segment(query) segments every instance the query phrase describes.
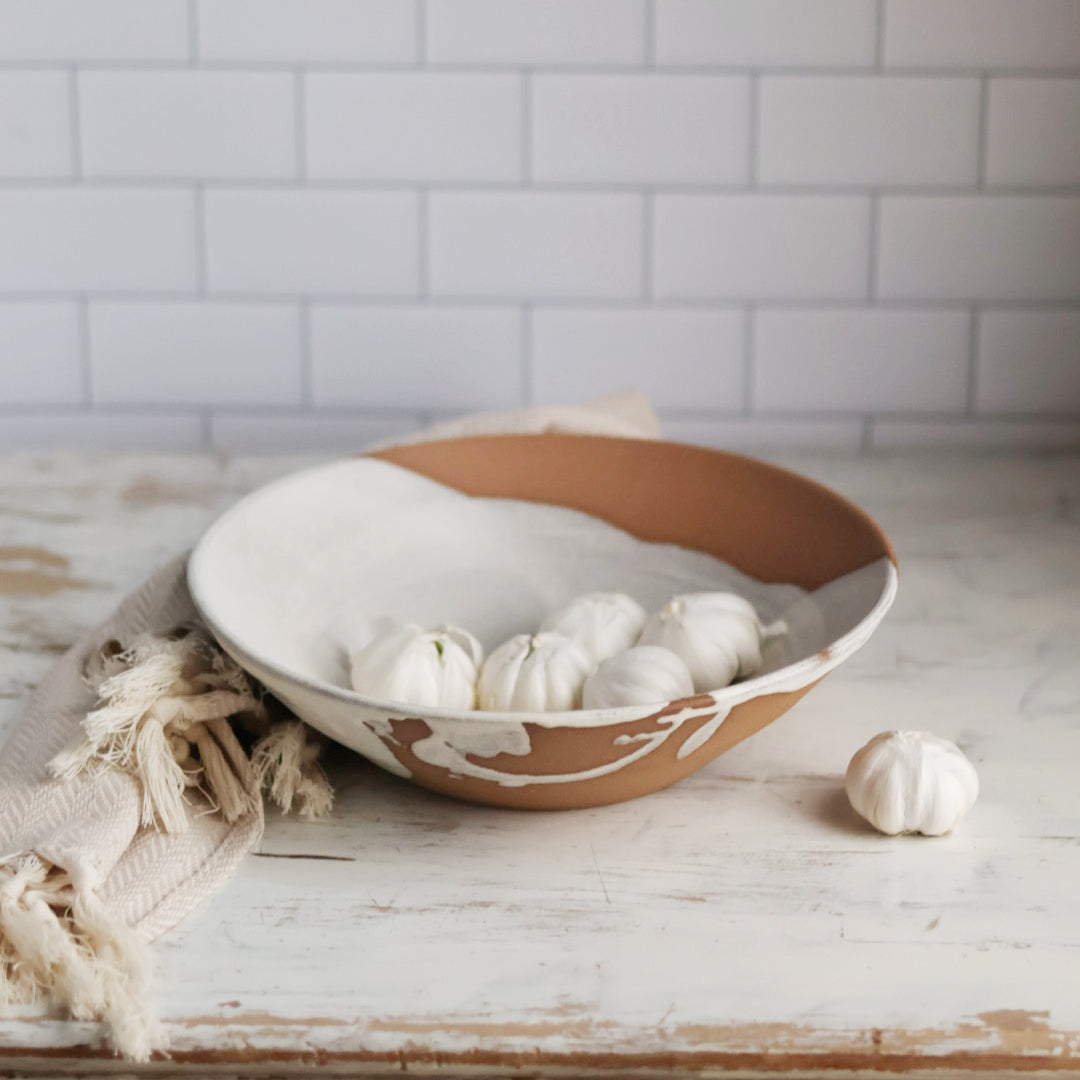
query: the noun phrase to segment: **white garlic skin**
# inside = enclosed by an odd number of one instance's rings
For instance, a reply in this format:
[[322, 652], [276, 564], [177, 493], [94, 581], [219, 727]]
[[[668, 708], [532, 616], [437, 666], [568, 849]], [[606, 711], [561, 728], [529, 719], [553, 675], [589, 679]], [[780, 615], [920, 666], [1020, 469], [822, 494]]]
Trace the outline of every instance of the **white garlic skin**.
[[353, 689], [371, 698], [415, 705], [471, 710], [475, 708], [478, 673], [483, 651], [479, 641], [466, 630], [449, 624], [430, 631], [418, 625], [379, 620], [377, 634], [356, 651], [351, 662], [350, 679]]
[[846, 772], [845, 786], [849, 800], [855, 811], [875, 828], [886, 834], [915, 833], [936, 836], [950, 832], [976, 801], [979, 790], [979, 781], [973, 765], [954, 743], [923, 731], [886, 731], [875, 736], [853, 756]]
[[564, 635], [552, 632], [542, 632], [534, 635], [518, 634], [494, 649], [481, 668], [478, 687], [479, 708], [487, 711], [552, 712], [573, 710], [580, 707], [583, 684], [595, 665], [582, 646]]
[[754, 674], [762, 665], [761, 647], [763, 627], [752, 605], [735, 594], [716, 592], [677, 595], [647, 619], [638, 643], [664, 647], [679, 655], [689, 668], [696, 692], [706, 692], [727, 686], [736, 678]]
[[540, 626], [541, 632], [550, 631], [559, 633], [578, 641], [596, 664], [633, 646], [638, 639], [646, 621], [647, 613], [639, 603], [627, 594], [597, 592], [580, 596], [544, 619]]
[[692, 696], [694, 692], [693, 682], [689, 669], [679, 656], [669, 650], [658, 646], [640, 645], [617, 654], [603, 661], [594, 673], [587, 678], [583, 690], [583, 707], [587, 709], [611, 708], [629, 705], [659, 705]]

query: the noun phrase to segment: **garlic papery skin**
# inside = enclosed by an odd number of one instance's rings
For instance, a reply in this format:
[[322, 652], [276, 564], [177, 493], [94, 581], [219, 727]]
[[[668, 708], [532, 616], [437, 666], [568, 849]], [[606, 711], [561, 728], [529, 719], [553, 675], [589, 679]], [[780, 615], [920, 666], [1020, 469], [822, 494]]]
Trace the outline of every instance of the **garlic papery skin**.
[[597, 592], [580, 596], [542, 621], [540, 630], [560, 633], [577, 641], [597, 664], [609, 657], [628, 649], [636, 643], [646, 621], [647, 613], [639, 603], [627, 594]]
[[928, 732], [895, 730], [879, 733], [853, 756], [846, 772], [845, 786], [849, 800], [855, 811], [875, 828], [886, 834], [915, 833], [937, 836], [951, 831], [975, 802], [979, 791], [978, 777], [972, 764], [955, 744]]
[[429, 630], [414, 624], [404, 624], [383, 620], [378, 623], [378, 633], [352, 655], [350, 680], [354, 690], [371, 698], [414, 705], [470, 710], [475, 708], [478, 672], [483, 653], [480, 642], [463, 628], [448, 625]]
[[706, 692], [727, 686], [736, 678], [754, 674], [762, 665], [761, 645], [764, 638], [786, 632], [783, 623], [764, 629], [753, 606], [736, 594], [716, 592], [677, 595], [647, 619], [638, 643], [665, 647], [680, 656], [690, 670], [696, 692]]
[[693, 682], [689, 669], [681, 658], [669, 650], [658, 646], [640, 645], [609, 657], [586, 679], [583, 690], [583, 708], [588, 709], [612, 708], [630, 705], [659, 705], [692, 696], [694, 692]]
[[580, 708], [583, 685], [594, 665], [586, 650], [573, 639], [554, 632], [541, 632], [534, 635], [518, 634], [493, 650], [482, 667], [479, 679], [479, 706], [481, 710], [525, 712], [555, 712]]

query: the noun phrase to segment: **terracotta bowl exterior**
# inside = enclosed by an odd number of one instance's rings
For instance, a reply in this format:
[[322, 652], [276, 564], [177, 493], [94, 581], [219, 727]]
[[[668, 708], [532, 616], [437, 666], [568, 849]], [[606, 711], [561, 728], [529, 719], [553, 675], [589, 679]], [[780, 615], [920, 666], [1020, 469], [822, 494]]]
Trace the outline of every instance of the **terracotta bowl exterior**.
[[572, 809], [622, 801], [662, 789], [698, 769], [786, 712], [827, 672], [864, 642], [890, 606], [895, 586], [895, 556], [880, 529], [863, 512], [833, 492], [798, 475], [749, 458], [671, 442], [553, 434], [465, 438], [395, 447], [373, 455], [466, 493], [564, 505], [597, 516], [645, 540], [668, 542], [706, 552], [765, 582], [792, 582], [810, 591], [862, 568], [880, 567], [880, 583], [848, 633], [814, 657], [768, 678], [747, 680], [744, 693], [718, 701], [708, 694], [651, 708], [553, 714], [492, 714], [379, 706], [349, 691], [297, 678], [230, 639], [227, 628], [214, 624], [212, 603], [202, 603], [196, 578], [191, 579], [193, 595], [223, 646], [307, 722], [387, 768], [427, 788], [473, 802], [527, 809]]

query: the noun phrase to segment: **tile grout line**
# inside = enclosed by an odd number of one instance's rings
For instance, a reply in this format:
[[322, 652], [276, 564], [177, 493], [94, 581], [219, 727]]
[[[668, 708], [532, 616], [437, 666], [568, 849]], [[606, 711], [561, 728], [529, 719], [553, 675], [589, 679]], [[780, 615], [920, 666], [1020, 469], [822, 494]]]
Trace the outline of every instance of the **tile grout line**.
[[295, 168], [297, 181], [302, 183], [307, 180], [306, 86], [305, 74], [303, 67], [294, 68], [293, 89], [295, 155], [296, 159]]
[[876, 191], [872, 191], [870, 195], [868, 231], [867, 287], [866, 300], [872, 303], [877, 300], [878, 286], [878, 269], [880, 218], [880, 194]]
[[79, 296], [77, 304], [79, 351], [80, 382], [82, 405], [87, 406], [93, 405], [93, 378], [89, 321], [89, 300], [85, 293]]
[[977, 386], [977, 365], [978, 343], [979, 313], [978, 306], [972, 303], [969, 314], [969, 336], [966, 379], [966, 398], [964, 416], [971, 418], [976, 416]]
[[759, 160], [760, 89], [760, 73], [755, 71], [750, 74], [748, 90], [747, 114], [748, 118], [747, 151], [747, 183], [750, 190], [758, 190], [760, 177]]
[[205, 216], [205, 185], [197, 182], [192, 190], [193, 202], [194, 251], [196, 278], [195, 294], [205, 298], [208, 294], [208, 273]]
[[[360, 405], [321, 405], [307, 412], [294, 404], [212, 403], [205, 401], [179, 404], [161, 399], [144, 402], [98, 402], [91, 411], [99, 415], [138, 416], [147, 412], [164, 415], [190, 415], [202, 407], [218, 413], [252, 416], [299, 416], [349, 417], [359, 415], [375, 418], [402, 418], [424, 411], [433, 415], [460, 415], [460, 406], [431, 406], [423, 408], [406, 405], [382, 406]], [[1080, 428], [1080, 413], [1009, 410], [969, 417], [955, 411], [904, 408], [867, 414], [835, 408], [807, 410], [774, 408], [756, 411], [751, 419], [758, 422], [819, 423], [854, 423], [869, 419], [876, 422], [903, 422], [950, 423], [965, 427], [973, 421], [990, 425], [1003, 423], [1054, 424]], [[0, 416], [15, 416], [27, 413], [64, 416], [84, 414], [88, 411], [82, 403], [60, 402], [0, 403]], [[748, 418], [738, 408], [713, 408], [664, 407], [661, 411], [672, 419], [687, 420], [720, 419], [743, 422]]]
[[188, 34], [189, 62], [191, 66], [197, 66], [199, 58], [199, 32], [198, 9], [198, 0], [188, 0]]
[[415, 67], [426, 67], [427, 57], [427, 11], [426, 0], [415, 0], [415, 6], [414, 10], [416, 27], [415, 54]]
[[214, 448], [213, 435], [213, 409], [209, 406], [204, 406], [199, 409], [197, 414], [199, 419], [201, 447], [205, 450], [211, 450]]
[[861, 430], [859, 452], [866, 453], [873, 449], [873, 433], [874, 417], [871, 415], [866, 415], [861, 418]]
[[532, 338], [533, 328], [533, 305], [530, 301], [521, 305], [521, 387], [522, 405], [528, 406], [533, 404], [534, 390]]
[[989, 78], [985, 74], [980, 78], [979, 89], [976, 177], [976, 187], [978, 191], [983, 191], [986, 186], [989, 110]]
[[886, 0], [877, 0], [875, 17], [874, 64], [874, 70], [882, 71], [885, 65], [886, 45]]
[[754, 378], [756, 367], [755, 357], [756, 347], [756, 331], [757, 305], [753, 301], [746, 305], [744, 313], [743, 387], [742, 416], [752, 416], [754, 411]]
[[[649, 184], [657, 193], [681, 195], [710, 195], [727, 198], [758, 194], [772, 197], [864, 199], [870, 190], [865, 184], [846, 183], [840, 184], [769, 182], [753, 186], [747, 182], [669, 182]], [[300, 180], [295, 176], [279, 178], [234, 176], [205, 178], [199, 182], [211, 190], [247, 192], [286, 191], [415, 192], [417, 179], [315, 178]], [[115, 190], [189, 188], [192, 176], [114, 175], [79, 177], [84, 187]], [[536, 191], [618, 196], [641, 193], [643, 182], [623, 180], [597, 181], [570, 181], [554, 180], [529, 183]], [[878, 184], [871, 190], [879, 195], [894, 197], [931, 197], [941, 199], [972, 199], [981, 193], [970, 184]], [[994, 184], [987, 194], [1025, 198], [1035, 202], [1080, 196], [1080, 184], [1009, 184]], [[430, 189], [439, 192], [476, 192], [491, 193], [519, 191], [521, 180], [466, 180], [424, 181]], [[0, 178], [0, 190], [37, 189], [62, 189], [70, 184], [71, 177], [62, 176]]]
[[430, 298], [430, 245], [429, 236], [430, 231], [429, 220], [430, 208], [429, 189], [425, 186], [421, 186], [417, 193], [417, 238], [418, 260], [418, 297], [426, 300]]
[[521, 132], [520, 187], [529, 186], [532, 180], [532, 74], [531, 69], [525, 69], [521, 71], [520, 88], [521, 99], [520, 106], [520, 120]]
[[[653, 68], [661, 73], [713, 76], [718, 78], [763, 71], [769, 75], [850, 78], [864, 79], [876, 73], [872, 63], [844, 64], [770, 64], [763, 67], [759, 62], [742, 64], [657, 62]], [[1008, 66], [956, 64], [885, 67], [892, 78], [918, 80], [928, 78], [997, 78], [1080, 79], [1080, 66]], [[191, 59], [88, 59], [78, 61], [79, 68], [97, 71], [177, 71], [191, 68]], [[331, 73], [398, 73], [416, 69], [416, 59], [387, 61], [312, 61], [303, 63], [306, 69]], [[625, 75], [641, 73], [642, 61], [620, 61], [609, 63], [536, 63], [531, 67], [546, 74], [577, 74]], [[296, 62], [289, 60], [260, 61], [201, 59], [199, 68], [207, 71], [244, 73], [287, 72], [296, 68]], [[512, 74], [523, 69], [514, 62], [469, 61], [465, 62], [434, 61], [425, 65], [428, 70], [452, 74], [487, 73]], [[65, 66], [65, 59], [44, 59], [22, 60], [0, 59], [0, 71], [56, 70]]]
[[314, 405], [314, 372], [312, 350], [311, 321], [311, 301], [307, 298], [301, 298], [298, 307], [298, 343], [299, 349], [301, 405], [303, 409], [310, 410]]
[[[219, 288], [202, 296], [193, 289], [150, 289], [143, 291], [129, 288], [71, 289], [0, 289], [0, 303], [75, 302], [84, 294], [93, 302], [122, 302], [126, 301], [177, 302], [203, 299], [211, 303], [246, 303], [296, 305], [298, 292], [277, 292], [265, 289]], [[705, 310], [741, 310], [746, 303], [753, 302], [758, 309], [776, 311], [865, 310], [866, 296], [836, 295], [753, 297], [743, 295], [667, 296], [657, 298], [651, 306], [668, 311]], [[488, 292], [472, 294], [448, 292], [429, 298], [432, 307], [516, 308], [526, 301], [545, 307], [575, 310], [594, 308], [631, 310], [642, 304], [638, 291], [624, 295], [542, 295], [528, 298], [518, 295], [493, 295]], [[313, 303], [344, 306], [363, 304], [402, 306], [416, 303], [416, 292], [349, 291], [333, 292], [310, 290], [302, 294]], [[900, 311], [968, 311], [971, 302], [955, 298], [879, 297], [874, 309]], [[1080, 303], [1075, 299], [1040, 299], [1032, 298], [983, 300], [992, 307], [1007, 311], [1080, 313]]]
[[642, 219], [642, 247], [641, 258], [642, 280], [642, 300], [649, 302], [654, 298], [653, 236], [654, 224], [654, 190], [647, 187], [643, 192]]
[[78, 82], [78, 66], [70, 66], [67, 71], [67, 81], [69, 118], [70, 128], [69, 151], [71, 159], [71, 179], [78, 181], [82, 179], [82, 145], [80, 108]]

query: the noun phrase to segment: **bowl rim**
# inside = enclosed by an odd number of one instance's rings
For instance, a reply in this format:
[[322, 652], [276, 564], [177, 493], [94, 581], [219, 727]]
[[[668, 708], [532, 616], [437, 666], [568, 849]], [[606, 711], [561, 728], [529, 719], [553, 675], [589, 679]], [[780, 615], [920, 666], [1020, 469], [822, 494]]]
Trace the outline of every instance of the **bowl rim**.
[[[701, 703], [710, 698], [718, 710], [770, 693], [788, 691], [812, 684], [855, 652], [877, 628], [894, 601], [898, 583], [896, 554], [879, 526], [862, 509], [828, 487], [786, 469], [747, 456], [709, 448], [695, 448], [776, 471], [810, 485], [864, 520], [881, 541], [885, 554], [864, 564], [859, 570], [885, 560], [888, 564], [885, 582], [873, 606], [852, 628], [816, 653], [761, 675], [755, 675], [722, 688], [672, 700], [599, 709], [581, 709], [551, 712], [468, 710], [415, 705], [400, 701], [369, 697], [349, 688], [318, 680], [251, 653], [223, 629], [213, 613], [213, 603], [203, 588], [200, 575], [210, 542], [225, 523], [248, 503], [304, 476], [362, 459], [384, 460], [378, 452], [333, 459], [285, 474], [250, 491], [225, 510], [204, 531], [189, 555], [186, 570], [188, 589], [197, 612], [215, 638], [244, 669], [261, 668], [308, 691], [379, 712], [403, 717], [462, 722], [530, 724], [548, 728], [593, 728], [632, 722], [683, 706], [700, 711], [710, 708]], [[546, 434], [510, 435], [514, 438], [541, 439], [552, 437]], [[463, 442], [462, 438], [431, 441], [430, 445]], [[648, 440], [648, 444], [674, 444], [675, 440]], [[612, 436], [573, 436], [608, 441]], [[506, 436], [492, 435], [465, 438], [497, 439]]]

